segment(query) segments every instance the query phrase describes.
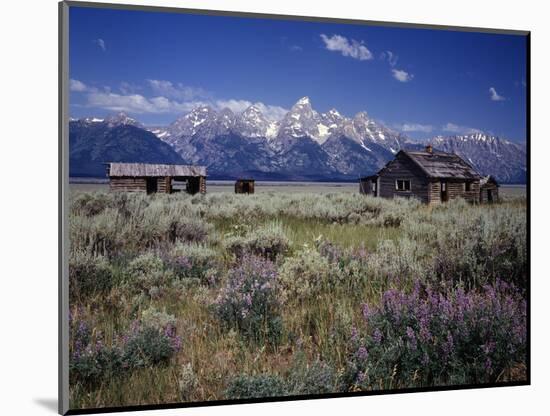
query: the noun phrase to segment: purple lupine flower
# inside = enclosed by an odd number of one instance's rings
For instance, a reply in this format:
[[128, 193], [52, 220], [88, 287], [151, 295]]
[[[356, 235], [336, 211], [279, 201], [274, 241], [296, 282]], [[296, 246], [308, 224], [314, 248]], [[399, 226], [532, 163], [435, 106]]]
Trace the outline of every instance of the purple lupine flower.
[[411, 327], [407, 326], [406, 331], [407, 336], [409, 343], [410, 346], [412, 350], [416, 350], [417, 346], [417, 341], [416, 336], [414, 331]]
[[366, 348], [364, 346], [360, 346], [357, 352], [357, 356], [362, 360], [366, 360], [368, 356], [368, 352]]
[[373, 339], [376, 344], [379, 345], [381, 344], [383, 336], [381, 331], [380, 331], [377, 327], [373, 333]]
[[358, 338], [358, 332], [356, 327], [352, 327], [351, 332], [351, 338], [352, 342], [355, 342]]
[[[383, 331], [385, 343], [399, 345], [400, 341], [405, 342], [406, 350], [400, 350], [399, 366], [413, 366], [408, 368], [403, 368], [403, 374], [408, 374], [421, 366], [427, 367], [440, 374], [450, 374], [450, 360], [461, 362], [464, 367], [473, 366], [472, 372], [479, 374], [484, 372], [475, 366], [485, 367], [485, 373], [480, 380], [493, 380], [493, 376], [514, 363], [524, 361], [526, 344], [526, 304], [523, 293], [505, 282], [498, 281], [493, 284], [485, 286], [482, 290], [447, 289], [441, 292], [417, 283], [410, 292], [391, 289], [384, 292], [380, 303], [375, 307], [361, 306], [364, 328], [354, 329], [350, 341], [355, 351], [351, 359], [354, 366], [362, 368], [361, 356], [365, 353], [357, 348], [357, 342], [361, 337], [361, 329], [371, 336], [364, 338], [373, 345], [379, 345]], [[369, 351], [369, 360], [373, 362], [383, 362], [382, 349], [374, 348]], [[393, 372], [393, 367], [385, 369], [388, 375]]]

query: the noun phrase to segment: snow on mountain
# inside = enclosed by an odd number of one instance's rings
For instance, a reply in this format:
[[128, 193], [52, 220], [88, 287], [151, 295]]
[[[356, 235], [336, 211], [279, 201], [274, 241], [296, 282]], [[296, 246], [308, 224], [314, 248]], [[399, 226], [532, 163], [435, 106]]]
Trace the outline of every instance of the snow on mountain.
[[[315, 111], [308, 96], [297, 101], [280, 121], [269, 121], [257, 106], [252, 105], [240, 113], [235, 114], [227, 108], [217, 111], [208, 106], [200, 106], [183, 115], [167, 126], [144, 126], [122, 112], [104, 119], [90, 118], [79, 120], [86, 124], [129, 125], [147, 130], [172, 147], [186, 163], [198, 163], [206, 165], [212, 174], [222, 176], [238, 176], [247, 175], [265, 178], [292, 179], [352, 179], [375, 172], [387, 163], [400, 149], [417, 149], [424, 146], [425, 142], [412, 141], [401, 133], [388, 128], [372, 118], [365, 112], [360, 112], [348, 119], [334, 108], [322, 114]], [[458, 154], [483, 175], [491, 174], [502, 182], [526, 183], [526, 151], [525, 146], [486, 134], [478, 133], [464, 136], [436, 137], [428, 141], [437, 149]]]
[[244, 137], [256, 138], [259, 137], [267, 138], [269, 140], [275, 137], [278, 131], [278, 122], [270, 122], [255, 105], [249, 107], [236, 118], [235, 130]]
[[492, 175], [496, 177], [498, 181], [510, 183], [526, 183], [526, 178], [527, 158], [525, 145], [516, 143], [494, 136], [482, 133], [476, 133], [468, 135], [460, 135], [445, 137], [440, 136], [433, 138], [430, 142], [434, 147], [444, 151], [457, 154], [472, 165], [481, 175]]
[[209, 106], [200, 106], [174, 121], [172, 124], [167, 127], [171, 137], [175, 140], [182, 137], [191, 137], [200, 132], [201, 134], [206, 135], [213, 132], [210, 131], [216, 124], [218, 116], [216, 112]]
[[294, 105], [281, 121], [275, 144], [275, 148], [280, 150], [291, 143], [292, 139], [308, 137], [321, 145], [325, 142], [330, 135], [330, 124], [324, 122], [323, 117], [312, 108], [309, 97], [303, 97], [294, 104]]

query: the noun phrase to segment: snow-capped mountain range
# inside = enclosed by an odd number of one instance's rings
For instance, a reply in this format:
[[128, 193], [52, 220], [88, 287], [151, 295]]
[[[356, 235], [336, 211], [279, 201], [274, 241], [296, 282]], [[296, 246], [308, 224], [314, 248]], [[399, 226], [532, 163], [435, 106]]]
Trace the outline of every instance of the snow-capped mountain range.
[[401, 149], [417, 149], [429, 142], [437, 149], [458, 154], [473, 165], [483, 175], [492, 174], [501, 182], [524, 183], [526, 178], [526, 150], [524, 145], [481, 133], [463, 136], [437, 137], [424, 141], [415, 141], [369, 117], [366, 112], [360, 112], [350, 119], [334, 109], [322, 114], [314, 110], [308, 97], [303, 97], [297, 101], [287, 114], [279, 121], [269, 120], [255, 104], [237, 114], [228, 109], [217, 111], [208, 106], [200, 106], [183, 115], [167, 126], [146, 126], [122, 113], [104, 119], [88, 118], [80, 121], [88, 124], [105, 123], [109, 126], [128, 125], [149, 131], [173, 148], [186, 163], [207, 165], [209, 176], [216, 177], [254, 176], [258, 179], [331, 180], [353, 180], [360, 176], [374, 173], [390, 160]]

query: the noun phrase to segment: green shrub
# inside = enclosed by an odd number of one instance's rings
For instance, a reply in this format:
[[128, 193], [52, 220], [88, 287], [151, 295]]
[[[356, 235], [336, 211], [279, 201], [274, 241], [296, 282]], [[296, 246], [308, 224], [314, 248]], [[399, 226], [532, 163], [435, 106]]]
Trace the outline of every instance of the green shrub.
[[125, 343], [123, 352], [122, 359], [128, 366], [133, 368], [154, 366], [160, 364], [167, 363], [170, 358], [179, 348], [175, 346], [180, 342], [166, 335], [165, 332], [152, 327], [144, 327], [133, 330]]
[[166, 330], [168, 328], [175, 328], [177, 322], [175, 316], [167, 313], [166, 314], [166, 310], [160, 311], [153, 307], [149, 307], [149, 308], [143, 311], [141, 315], [141, 322], [143, 326], [153, 328], [162, 331]]
[[283, 300], [296, 299], [313, 298], [317, 296], [322, 292], [330, 288], [338, 279], [338, 273], [331, 266], [326, 257], [321, 256], [317, 250], [305, 248], [297, 253], [292, 257], [287, 258], [281, 267], [279, 275], [279, 279], [282, 287], [282, 294]]
[[327, 364], [321, 361], [317, 360], [310, 364], [306, 362], [304, 358], [300, 357], [299, 359], [295, 360], [286, 377], [275, 374], [240, 375], [231, 379], [225, 393], [227, 399], [261, 398], [266, 397], [297, 395], [308, 395], [332, 393], [336, 392], [338, 388], [337, 380], [337, 376], [333, 369]]
[[301, 360], [295, 363], [286, 382], [288, 394], [293, 395], [307, 395], [333, 393], [337, 391], [338, 387], [337, 379], [337, 375], [331, 366], [324, 362], [317, 360], [310, 364]]
[[69, 372], [71, 383], [74, 387], [77, 383], [95, 388], [101, 383], [127, 374], [135, 369], [165, 364], [181, 349], [181, 338], [176, 335], [176, 327], [169, 322], [163, 327], [148, 326], [141, 322], [134, 321], [129, 330], [116, 337], [109, 345], [105, 344], [103, 333], [95, 328], [94, 323], [84, 319], [78, 314], [72, 313], [69, 318], [69, 349], [70, 353]]
[[287, 237], [280, 222], [272, 222], [263, 225], [243, 236], [239, 235], [231, 235], [226, 238], [224, 242], [225, 249], [239, 258], [248, 253], [264, 257], [273, 261], [279, 256], [284, 255], [288, 252], [290, 245], [290, 241]]
[[84, 192], [75, 194], [71, 199], [71, 210], [74, 212], [88, 217], [96, 215], [104, 211], [108, 207], [112, 206], [112, 199], [109, 194], [100, 192]]
[[112, 269], [108, 261], [105, 257], [92, 255], [85, 251], [79, 250], [71, 253], [69, 260], [69, 288], [71, 298], [85, 297], [94, 294], [105, 293], [113, 287], [113, 276]]
[[145, 253], [133, 259], [128, 265], [126, 271], [129, 276], [142, 275], [146, 275], [164, 270], [164, 264], [161, 258], [153, 253]]
[[285, 233], [282, 226], [279, 222], [271, 222], [256, 229], [247, 236], [248, 242], [247, 240], [248, 249], [253, 253], [267, 258], [273, 261], [277, 256], [286, 254], [290, 246], [290, 242]]
[[221, 289], [213, 305], [214, 311], [226, 329], [235, 329], [247, 339], [254, 342], [275, 345], [279, 343], [282, 332], [282, 322], [280, 314], [280, 305], [278, 295], [277, 271], [273, 263], [260, 257], [246, 256], [241, 261], [239, 265], [230, 270], [225, 287]]
[[126, 283], [135, 293], [147, 295], [153, 298], [161, 297], [164, 289], [172, 285], [175, 277], [171, 270], [167, 270], [162, 260], [156, 255], [152, 253], [147, 253], [139, 256], [132, 260], [128, 265], [125, 271], [126, 279]]
[[226, 390], [225, 395], [227, 399], [237, 399], [256, 398], [275, 397], [282, 396], [287, 393], [286, 387], [284, 379], [276, 375], [260, 375], [252, 376], [242, 375], [236, 377], [230, 381]]
[[217, 280], [217, 275], [215, 271], [219, 264], [217, 252], [205, 245], [197, 244], [183, 244], [179, 243], [170, 252], [166, 262], [170, 266], [178, 278], [187, 278], [197, 279], [203, 284], [214, 284]]

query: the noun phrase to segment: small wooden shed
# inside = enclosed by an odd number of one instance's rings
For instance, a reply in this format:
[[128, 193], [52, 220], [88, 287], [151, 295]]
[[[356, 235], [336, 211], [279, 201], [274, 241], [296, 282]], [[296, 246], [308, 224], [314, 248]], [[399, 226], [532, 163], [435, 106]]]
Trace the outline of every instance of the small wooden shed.
[[489, 175], [480, 179], [480, 203], [491, 203], [499, 201], [499, 185], [494, 177]]
[[365, 195], [378, 196], [377, 193], [378, 180], [377, 182], [378, 175], [370, 175], [372, 176], [368, 176], [360, 178], [359, 182], [360, 188], [360, 193]]
[[206, 168], [202, 166], [177, 165], [136, 163], [107, 163], [107, 175], [109, 178], [110, 190], [118, 192], [143, 192], [148, 194], [155, 193], [171, 193], [180, 191], [178, 187], [173, 185], [178, 182], [185, 186], [185, 191], [191, 194], [202, 193], [206, 193]]
[[238, 179], [235, 184], [235, 193], [238, 194], [254, 194], [255, 180], [253, 179]]

